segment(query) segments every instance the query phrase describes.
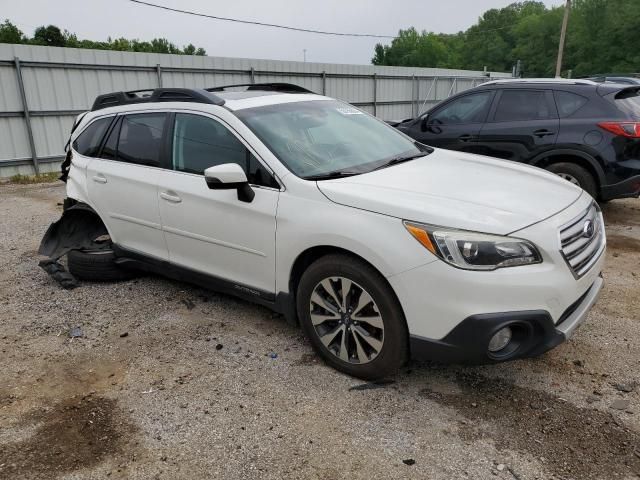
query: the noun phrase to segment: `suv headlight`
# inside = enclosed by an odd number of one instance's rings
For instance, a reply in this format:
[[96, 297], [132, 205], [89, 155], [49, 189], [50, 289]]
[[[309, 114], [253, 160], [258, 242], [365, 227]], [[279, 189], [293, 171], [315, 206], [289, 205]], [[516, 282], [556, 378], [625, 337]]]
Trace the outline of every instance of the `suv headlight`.
[[469, 270], [494, 270], [500, 268], [541, 263], [543, 258], [532, 243], [522, 239], [451, 229], [404, 221], [404, 226], [424, 247], [443, 260], [456, 267]]

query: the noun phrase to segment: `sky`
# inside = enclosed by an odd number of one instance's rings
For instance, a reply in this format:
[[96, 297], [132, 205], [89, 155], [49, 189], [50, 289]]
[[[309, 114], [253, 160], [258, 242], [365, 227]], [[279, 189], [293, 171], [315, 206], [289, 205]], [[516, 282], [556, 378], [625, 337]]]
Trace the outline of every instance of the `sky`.
[[[391, 42], [390, 39], [335, 37], [213, 20], [160, 10], [123, 0], [0, 0], [0, 22], [9, 19], [27, 35], [32, 36], [36, 26], [52, 24], [76, 34], [78, 38], [105, 41], [108, 37], [147, 40], [157, 37], [164, 37], [181, 47], [190, 43], [204, 48], [210, 56], [236, 57], [302, 61], [306, 55], [307, 62], [370, 64], [375, 44]], [[152, 3], [214, 15], [328, 31], [388, 35], [396, 35], [399, 29], [413, 26], [419, 30], [449, 33], [464, 30], [476, 22], [481, 14], [488, 9], [504, 7], [515, 0], [223, 0], [146, 0]], [[562, 5], [565, 0], [541, 0], [548, 6]]]

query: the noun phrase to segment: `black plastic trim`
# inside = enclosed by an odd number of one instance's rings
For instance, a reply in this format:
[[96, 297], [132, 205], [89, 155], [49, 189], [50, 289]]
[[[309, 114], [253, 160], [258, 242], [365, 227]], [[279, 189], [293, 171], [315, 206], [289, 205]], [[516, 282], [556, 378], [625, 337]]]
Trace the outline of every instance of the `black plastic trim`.
[[208, 92], [224, 92], [225, 90], [233, 88], [246, 87], [246, 91], [264, 91], [288, 93], [314, 93], [314, 92], [295, 84], [279, 82], [271, 82], [269, 83], [252, 83], [236, 84], [220, 86], [204, 89]]
[[129, 250], [114, 243], [113, 248], [116, 258], [116, 263], [122, 267], [149, 272], [202, 287], [207, 289], [232, 295], [264, 306], [284, 315], [288, 323], [296, 326], [297, 320], [293, 296], [284, 292], [276, 294], [200, 272], [136, 252]]
[[640, 197], [640, 175], [636, 175], [615, 184], [606, 185], [602, 185], [601, 190], [601, 198], [604, 200], [608, 200], [612, 199]]
[[[543, 310], [528, 311], [473, 315], [465, 319], [441, 340], [434, 340], [414, 335], [410, 336], [411, 357], [418, 360], [427, 360], [445, 363], [484, 364], [494, 363], [521, 358], [537, 356], [553, 348], [565, 340], [565, 335], [556, 329], [553, 321], [549, 313]], [[518, 343], [505, 354], [489, 354], [487, 347], [492, 336], [499, 330], [506, 326], [512, 326], [519, 335]]]

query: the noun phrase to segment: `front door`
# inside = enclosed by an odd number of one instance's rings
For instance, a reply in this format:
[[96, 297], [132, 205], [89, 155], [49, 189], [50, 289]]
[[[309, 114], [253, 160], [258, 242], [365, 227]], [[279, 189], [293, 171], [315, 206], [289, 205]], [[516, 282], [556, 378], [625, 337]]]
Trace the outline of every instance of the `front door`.
[[[173, 127], [170, 168], [163, 170], [159, 178], [158, 202], [170, 260], [174, 264], [232, 282], [239, 289], [248, 288], [270, 293], [275, 293], [275, 246], [276, 212], [279, 195], [279, 186], [272, 174], [223, 122], [212, 117], [197, 114], [177, 113], [172, 116]], [[207, 187], [203, 174], [205, 168], [226, 163], [237, 163], [243, 167], [256, 195], [250, 203], [239, 200], [236, 190], [212, 190]]]
[[420, 142], [429, 145], [442, 148], [473, 153], [477, 153], [476, 142], [490, 107], [494, 95], [493, 91], [483, 91], [463, 95], [446, 102], [444, 105], [435, 107], [431, 112], [412, 125], [407, 133]]

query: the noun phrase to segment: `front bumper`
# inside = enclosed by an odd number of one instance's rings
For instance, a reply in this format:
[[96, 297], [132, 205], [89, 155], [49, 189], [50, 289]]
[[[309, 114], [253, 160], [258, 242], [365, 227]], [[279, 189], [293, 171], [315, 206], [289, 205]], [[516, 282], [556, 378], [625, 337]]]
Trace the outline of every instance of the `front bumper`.
[[[410, 336], [411, 355], [414, 359], [435, 361], [445, 363], [470, 363], [475, 364], [492, 363], [539, 355], [553, 348], [571, 336], [574, 332], [585, 320], [589, 311], [596, 301], [604, 284], [602, 276], [598, 276], [589, 289], [573, 304], [565, 311], [556, 324], [547, 311], [537, 310], [476, 315], [466, 318], [441, 340], [433, 340], [414, 335]], [[488, 350], [489, 341], [496, 332], [509, 325], [515, 333], [511, 343], [505, 348], [504, 353], [491, 354]]]

